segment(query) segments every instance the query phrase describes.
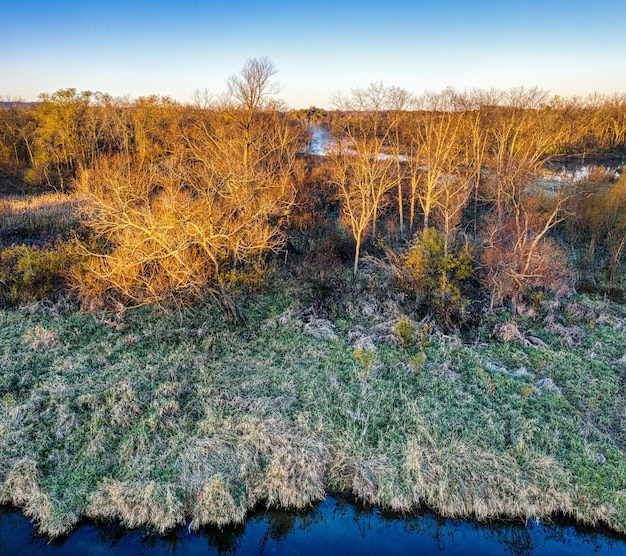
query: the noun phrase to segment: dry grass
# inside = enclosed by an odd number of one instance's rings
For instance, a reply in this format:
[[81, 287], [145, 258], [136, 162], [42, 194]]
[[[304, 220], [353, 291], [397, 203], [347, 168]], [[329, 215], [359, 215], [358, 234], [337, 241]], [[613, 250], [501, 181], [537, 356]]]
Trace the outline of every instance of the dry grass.
[[41, 326], [35, 326], [34, 328], [26, 330], [22, 338], [22, 340], [26, 346], [33, 350], [45, 349], [54, 346], [57, 341], [57, 337], [54, 331], [49, 330]]
[[86, 513], [92, 517], [119, 521], [128, 528], [148, 527], [160, 533], [164, 533], [185, 522], [184, 506], [180, 496], [180, 487], [176, 485], [159, 483], [155, 481], [148, 481], [134, 480], [125, 482], [105, 478], [90, 498]]
[[423, 428], [419, 435], [409, 441], [405, 454], [403, 470], [411, 480], [412, 494], [442, 514], [452, 517], [474, 516], [481, 521], [495, 516], [532, 518], [558, 513], [570, 514], [573, 507], [572, 498], [564, 487], [568, 482], [567, 474], [553, 458], [529, 451], [524, 445], [523, 438], [518, 439], [517, 446], [501, 453], [482, 447], [479, 443], [455, 438], [437, 438], [437, 433]]
[[[223, 525], [243, 521], [248, 510], [263, 502], [268, 506], [299, 509], [324, 498], [324, 481], [328, 459], [327, 451], [319, 438], [290, 428], [284, 420], [275, 418], [261, 419], [249, 416], [243, 416], [236, 420], [230, 419], [220, 422], [219, 428], [208, 438], [198, 438], [180, 455], [179, 464], [183, 471], [181, 477], [189, 496], [192, 509], [192, 529], [208, 524]], [[202, 426], [211, 428], [217, 424], [204, 422]]]
[[60, 209], [66, 207], [68, 203], [76, 201], [76, 197], [64, 193], [56, 192], [51, 192], [38, 195], [11, 195], [0, 197], [0, 214], [4, 214], [12, 212], [19, 212]]
[[70, 238], [79, 228], [78, 208], [81, 202], [77, 195], [66, 195], [58, 193], [37, 195], [0, 197], [0, 304], [17, 305], [21, 303], [29, 303], [56, 300], [60, 297], [62, 290], [66, 295], [70, 276], [84, 263]]
[[0, 503], [10, 503], [22, 508], [24, 515], [38, 523], [40, 533], [53, 537], [66, 533], [76, 525], [79, 519], [79, 514], [72, 512], [63, 512], [47, 493], [41, 490], [36, 461], [26, 458], [16, 462], [6, 477], [4, 484], [0, 485]]
[[37, 242], [41, 244], [67, 234], [78, 226], [79, 222], [78, 208], [81, 203], [79, 196], [59, 193], [48, 193], [37, 196], [10, 196], [0, 198], [0, 244], [20, 243], [26, 241], [30, 243]]

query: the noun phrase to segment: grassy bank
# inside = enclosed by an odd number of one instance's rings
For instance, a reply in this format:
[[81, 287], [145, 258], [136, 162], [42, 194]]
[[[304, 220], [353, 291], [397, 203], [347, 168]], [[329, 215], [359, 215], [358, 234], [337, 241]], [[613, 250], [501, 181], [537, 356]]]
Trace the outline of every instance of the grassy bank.
[[326, 489], [350, 490], [366, 502], [405, 512], [424, 503], [445, 516], [546, 518], [560, 512], [588, 524], [604, 523], [616, 531], [626, 533], [626, 376], [624, 308], [589, 296], [576, 296], [560, 303], [544, 302], [522, 317], [503, 312], [488, 317], [472, 341], [440, 333], [428, 323], [403, 318], [397, 307], [357, 298], [332, 324], [294, 295], [296, 283], [275, 281], [275, 290], [249, 298], [246, 309], [248, 328], [231, 324], [209, 307], [182, 314], [141, 309], [120, 315], [79, 313], [43, 304], [0, 311], [0, 503], [13, 503], [38, 522], [41, 531], [54, 536], [70, 530], [82, 516], [118, 520], [131, 527], [146, 526], [161, 532], [187, 522], [194, 528], [244, 520], [248, 510], [260, 504], [297, 509], [323, 497]]

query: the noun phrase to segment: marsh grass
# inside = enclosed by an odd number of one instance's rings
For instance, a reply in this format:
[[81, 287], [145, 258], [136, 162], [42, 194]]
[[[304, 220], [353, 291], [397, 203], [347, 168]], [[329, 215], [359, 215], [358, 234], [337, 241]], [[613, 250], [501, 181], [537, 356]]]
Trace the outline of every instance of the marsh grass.
[[70, 232], [78, 227], [80, 218], [78, 211], [80, 200], [77, 196], [59, 193], [44, 193], [40, 195], [17, 195], [0, 197], [0, 245], [8, 246], [13, 243], [24, 243], [42, 245], [59, 237], [67, 237]]
[[31, 194], [0, 196], [0, 305], [17, 305], [27, 303], [58, 301], [61, 296], [67, 296], [72, 275], [79, 273], [86, 257], [78, 248], [75, 239], [79, 234], [86, 240], [86, 235], [81, 231], [79, 209], [81, 202], [77, 196], [58, 193], [42, 193], [38, 195]]
[[[375, 340], [375, 351], [359, 352], [348, 338], [357, 325], [367, 334], [389, 316], [349, 317], [335, 321], [335, 339], [319, 339], [305, 333], [306, 313], [294, 299], [294, 284], [286, 284], [251, 298], [246, 310], [247, 328], [233, 325], [207, 306], [180, 314], [142, 308], [112, 320], [109, 315], [8, 309], [0, 312], [0, 503], [14, 503], [39, 524], [40, 531], [53, 536], [69, 531], [81, 517], [117, 520], [130, 527], [148, 527], [160, 533], [187, 522], [192, 528], [244, 521], [249, 510], [260, 505], [299, 509], [323, 498], [327, 489], [350, 490], [365, 502], [404, 512], [426, 504], [444, 515], [456, 517], [546, 519], [555, 514], [567, 514], [586, 524], [602, 523], [626, 533], [626, 459], [624, 455], [625, 364], [620, 363], [626, 343], [623, 308], [581, 295], [530, 319], [500, 313], [484, 326], [487, 340], [469, 343], [431, 328], [416, 341], [391, 343]], [[521, 334], [540, 337], [546, 348], [529, 347], [516, 340], [495, 340], [490, 335], [504, 321], [514, 321]], [[563, 344], [561, 329], [553, 322], [580, 328], [575, 344]]]

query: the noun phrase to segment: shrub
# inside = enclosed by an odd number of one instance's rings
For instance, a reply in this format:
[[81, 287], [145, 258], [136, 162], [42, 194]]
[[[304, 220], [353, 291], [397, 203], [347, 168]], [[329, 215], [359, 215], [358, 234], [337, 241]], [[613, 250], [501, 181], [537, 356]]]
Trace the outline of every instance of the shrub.
[[445, 328], [450, 328], [463, 320], [467, 300], [462, 292], [464, 283], [473, 273], [472, 259], [467, 249], [454, 249], [447, 247], [441, 234], [434, 228], [427, 228], [423, 236], [415, 239], [402, 261], [402, 271], [399, 277], [405, 288], [418, 295], [421, 300], [433, 313], [439, 325]]
[[573, 285], [573, 277], [567, 255], [561, 246], [551, 238], [539, 236], [530, 232], [518, 237], [510, 226], [504, 226], [498, 235], [492, 234], [495, 239], [482, 253], [482, 284], [491, 295], [491, 307], [502, 304], [507, 299], [515, 310], [518, 303], [532, 292], [541, 289], [561, 295], [571, 292]]
[[23, 245], [13, 245], [0, 251], [0, 303], [7, 304], [15, 304], [53, 298], [67, 287], [69, 277], [72, 271], [81, 265], [82, 259], [72, 243], [59, 241], [42, 247]]
[[408, 317], [406, 315], [402, 315], [398, 321], [395, 326], [395, 332], [400, 338], [404, 346], [410, 346], [414, 342], [417, 331], [417, 327], [413, 321]]

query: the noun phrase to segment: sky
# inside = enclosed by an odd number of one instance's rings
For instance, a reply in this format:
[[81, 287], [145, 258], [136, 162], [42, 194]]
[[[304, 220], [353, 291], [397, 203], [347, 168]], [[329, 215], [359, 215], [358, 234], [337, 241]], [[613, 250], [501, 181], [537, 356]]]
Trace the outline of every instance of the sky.
[[282, 88], [280, 96], [290, 108], [332, 107], [331, 94], [376, 82], [402, 87], [415, 94], [452, 87], [461, 90], [480, 88], [540, 87], [554, 96], [583, 96], [595, 92], [607, 93], [626, 92], [626, 0], [534, 0], [513, 2], [509, 0], [385, 0], [305, 1], [125, 0], [87, 1], [65, 0], [0, 0], [0, 97], [35, 101], [39, 94], [69, 87], [134, 98], [151, 94], [166, 95], [182, 102], [191, 102], [196, 89], [219, 95], [228, 77], [238, 72], [247, 59], [268, 56], [275, 65]]

